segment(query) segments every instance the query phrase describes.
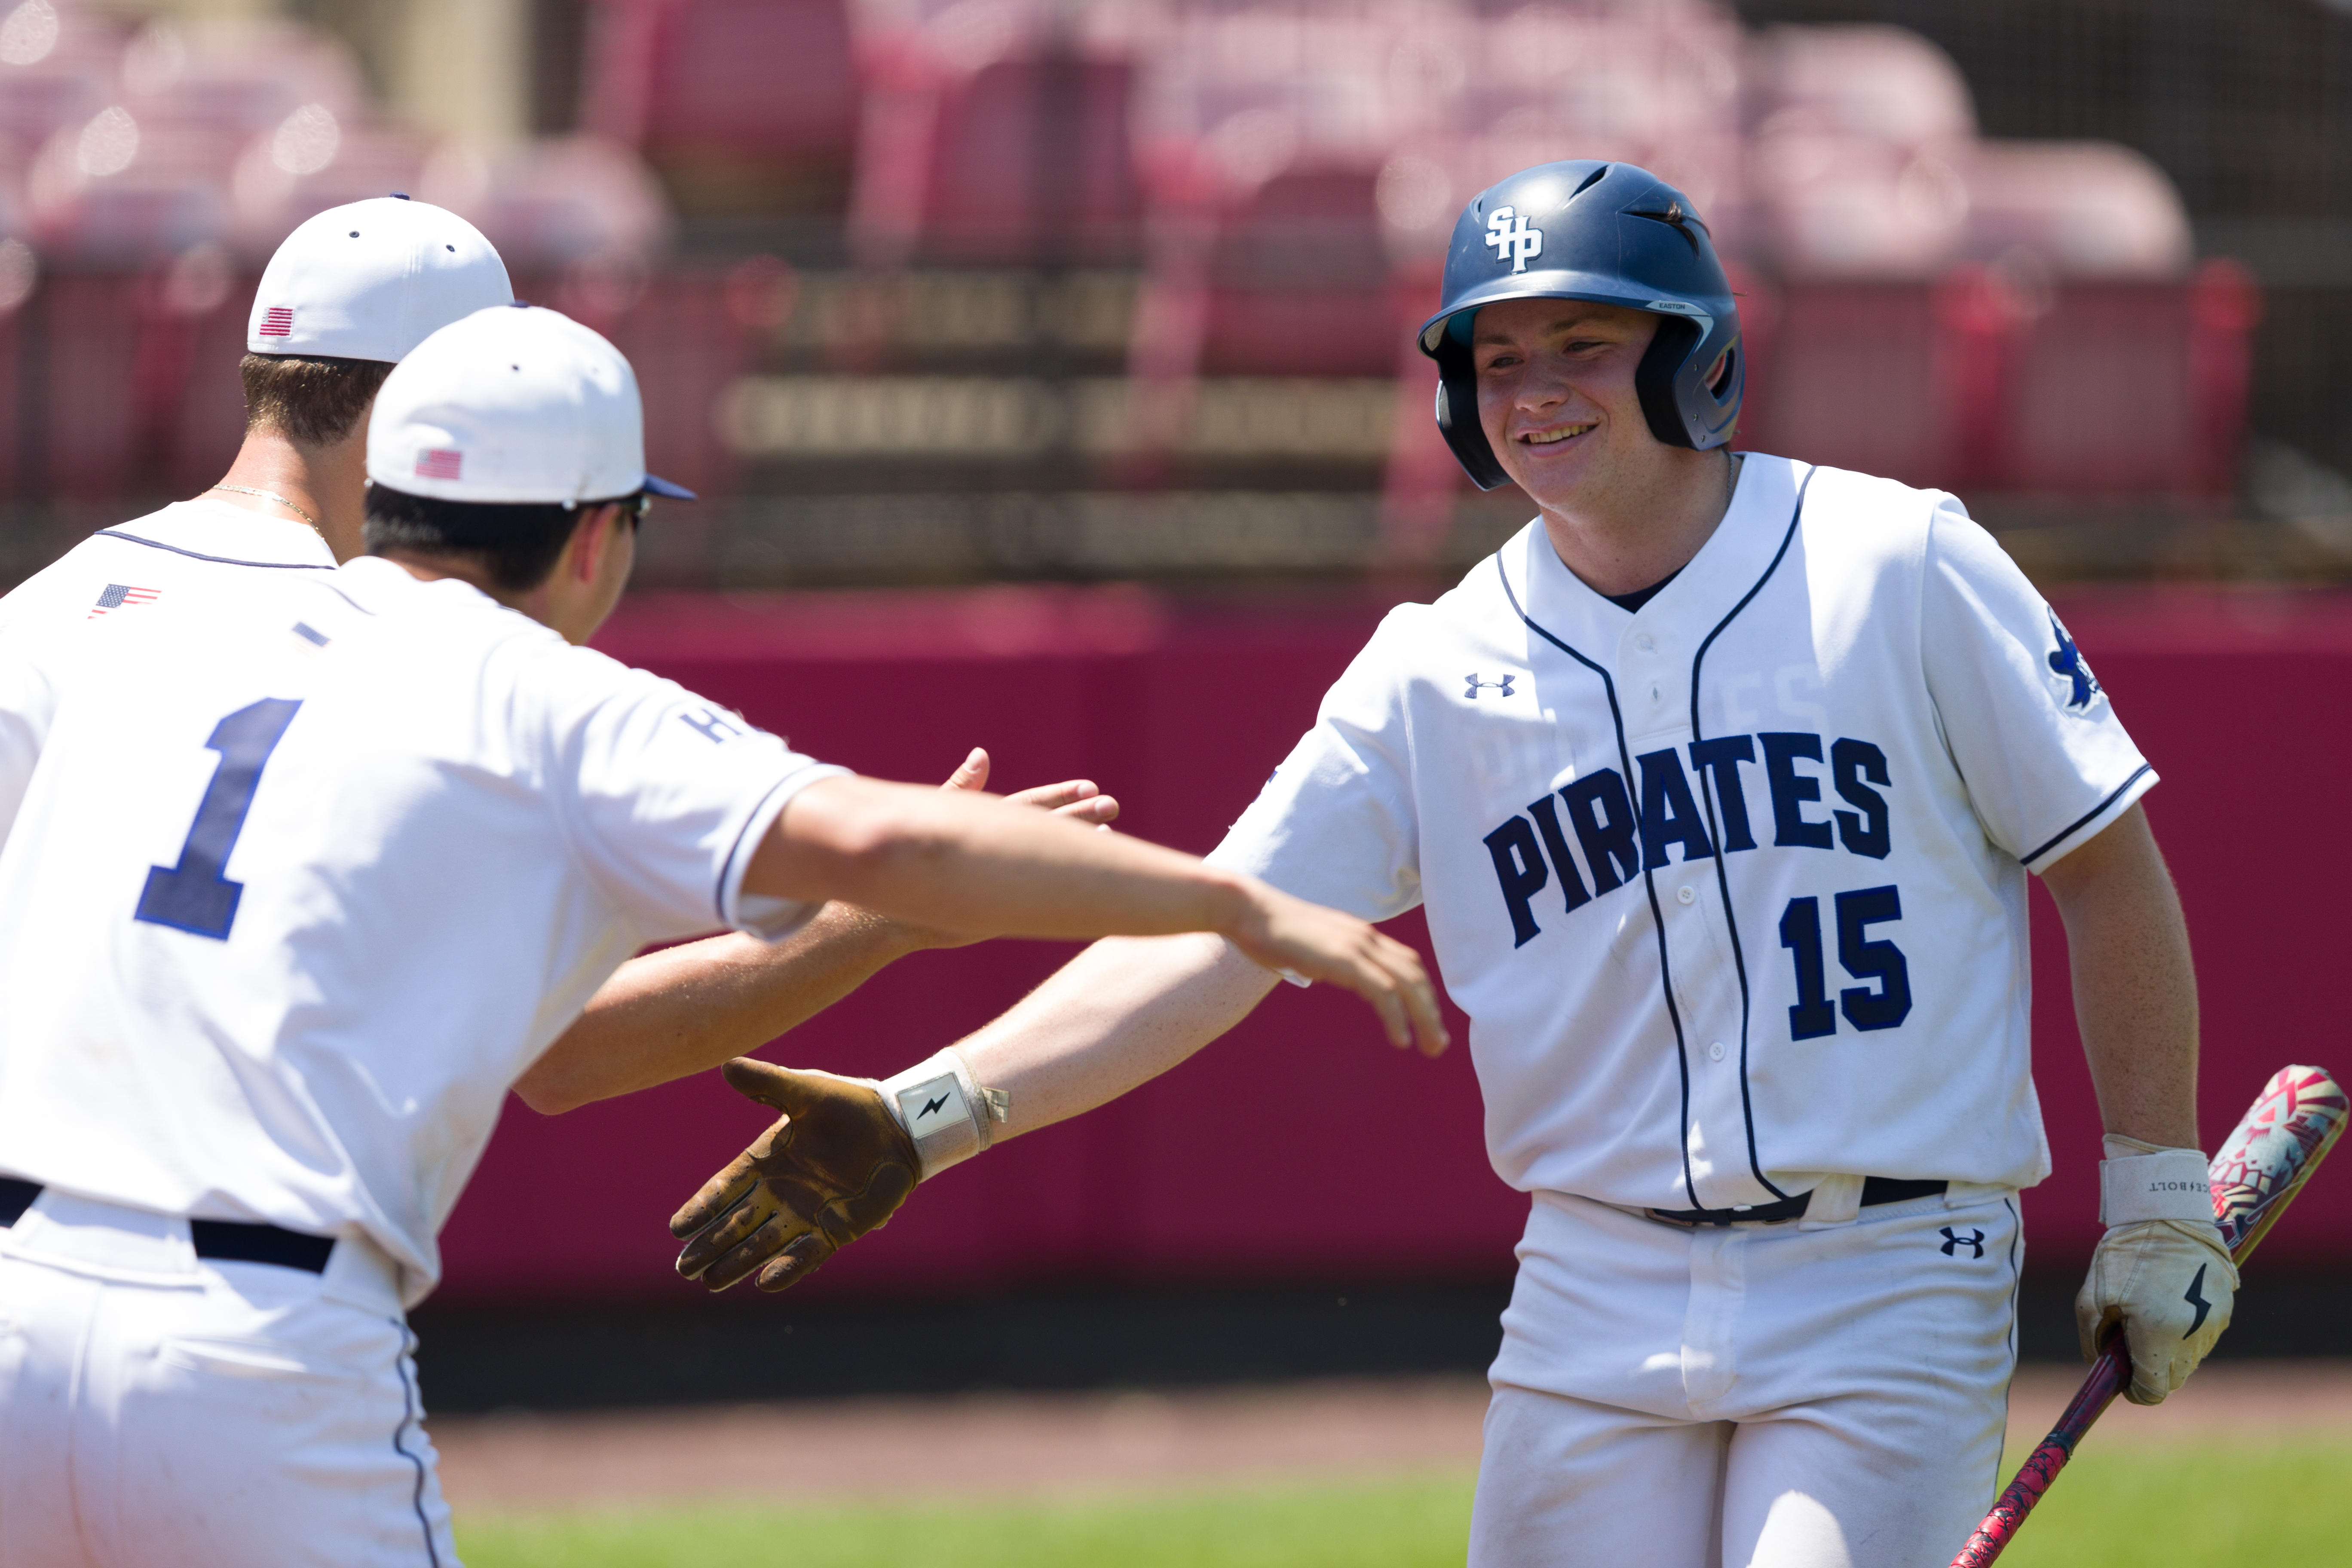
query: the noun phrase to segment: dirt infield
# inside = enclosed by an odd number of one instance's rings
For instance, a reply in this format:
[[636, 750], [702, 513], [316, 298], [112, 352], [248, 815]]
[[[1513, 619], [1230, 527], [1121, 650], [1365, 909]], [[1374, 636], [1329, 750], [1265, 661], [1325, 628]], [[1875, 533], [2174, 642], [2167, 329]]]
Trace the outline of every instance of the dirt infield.
[[[1042, 1496], [1474, 1468], [1478, 1457], [1486, 1385], [1474, 1379], [1424, 1379], [1206, 1391], [871, 1400], [592, 1415], [503, 1415], [434, 1420], [446, 1491], [459, 1510], [609, 1506], [689, 1498]], [[2285, 1438], [2325, 1432], [2352, 1437], [2352, 1363], [2223, 1364], [2204, 1370], [2182, 1394], [2156, 1409], [2117, 1406], [2098, 1427], [2098, 1443], [2190, 1441], [2225, 1435]], [[2031, 1441], [2047, 1429], [2080, 1379], [2068, 1369], [2034, 1367], [2021, 1373], [2012, 1394], [2011, 1441]]]

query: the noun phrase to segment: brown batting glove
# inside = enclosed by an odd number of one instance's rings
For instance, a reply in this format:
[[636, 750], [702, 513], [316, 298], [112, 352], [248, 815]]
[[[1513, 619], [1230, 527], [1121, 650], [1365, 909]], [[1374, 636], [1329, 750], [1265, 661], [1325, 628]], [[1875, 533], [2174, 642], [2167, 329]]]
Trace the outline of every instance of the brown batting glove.
[[676, 1262], [679, 1273], [719, 1291], [756, 1271], [761, 1290], [782, 1290], [813, 1272], [840, 1247], [884, 1224], [915, 1187], [922, 1171], [916, 1144], [894, 1115], [878, 1083], [783, 1068], [746, 1057], [725, 1063], [721, 1073], [738, 1092], [783, 1113], [770, 1129], [717, 1174], [670, 1220], [672, 1234], [688, 1242]]

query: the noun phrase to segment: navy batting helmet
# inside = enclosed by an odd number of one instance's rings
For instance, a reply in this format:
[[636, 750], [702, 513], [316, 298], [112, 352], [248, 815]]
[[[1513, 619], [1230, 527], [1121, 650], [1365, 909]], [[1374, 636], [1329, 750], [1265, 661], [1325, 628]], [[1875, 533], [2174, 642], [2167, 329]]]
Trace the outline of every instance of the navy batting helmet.
[[[1696, 449], [1717, 447], [1731, 438], [1741, 403], [1745, 369], [1736, 303], [1706, 228], [1681, 193], [1636, 165], [1580, 160], [1538, 165], [1493, 185], [1470, 203], [1454, 228], [1444, 278], [1441, 310], [1421, 329], [1420, 344], [1440, 365], [1436, 416], [1440, 429], [1467, 473], [1485, 490], [1508, 481], [1479, 423], [1469, 325], [1482, 306], [1517, 299], [1551, 298], [1589, 300], [1656, 313], [1664, 318], [1636, 372], [1635, 387], [1650, 429], [1664, 444]], [[1710, 381], [1708, 370], [1727, 353], [1725, 370]]]

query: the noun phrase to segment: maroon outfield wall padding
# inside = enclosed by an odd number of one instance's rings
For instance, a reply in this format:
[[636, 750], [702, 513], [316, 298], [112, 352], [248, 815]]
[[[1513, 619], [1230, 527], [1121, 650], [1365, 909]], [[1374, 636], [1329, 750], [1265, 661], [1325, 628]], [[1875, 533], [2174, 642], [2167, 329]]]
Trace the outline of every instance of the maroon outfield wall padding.
[[[1353, 997], [1279, 987], [1263, 1008], [1192, 1063], [1089, 1117], [1019, 1140], [921, 1191], [903, 1214], [801, 1289], [845, 1299], [1055, 1283], [1418, 1281], [1507, 1277], [1526, 1204], [1487, 1168], [1462, 1019], [1454, 1053], [1435, 1063], [1391, 1050]], [[973, 743], [992, 749], [1000, 788], [1084, 774], [1120, 796], [1129, 830], [1197, 851], [1211, 847], [1312, 717], [1318, 699], [1376, 625], [1381, 606], [1365, 599], [1176, 601], [1123, 587], [630, 601], [599, 641], [610, 653], [677, 679], [819, 755], [886, 777], [940, 779]], [[2077, 597], [2060, 609], [2163, 779], [2147, 806], [2180, 882], [2197, 943], [2206, 1032], [2205, 1131], [2216, 1139], [2280, 1062], [2335, 1060], [2352, 835], [2333, 807], [2352, 752], [2337, 713], [2352, 683], [2352, 595], [2197, 593]], [[667, 1215], [761, 1127], [765, 1116], [709, 1076], [549, 1120], [513, 1102], [446, 1236], [447, 1302], [691, 1300], [671, 1271]], [[914, 1060], [1008, 1005], [1073, 951], [1052, 943], [1002, 943], [909, 958], [765, 1055], [840, 1071], [881, 1074]], [[2037, 1075], [2060, 1173], [2025, 1200], [2035, 1264], [2074, 1268], [2095, 1239], [2097, 1119], [2072, 1023], [2063, 943], [2046, 898], [2035, 894]], [[2338, 1262], [2352, 1250], [2352, 1187], [2321, 1183], [2268, 1248], [2268, 1264]], [[1394, 927], [1422, 943], [1417, 913]]]

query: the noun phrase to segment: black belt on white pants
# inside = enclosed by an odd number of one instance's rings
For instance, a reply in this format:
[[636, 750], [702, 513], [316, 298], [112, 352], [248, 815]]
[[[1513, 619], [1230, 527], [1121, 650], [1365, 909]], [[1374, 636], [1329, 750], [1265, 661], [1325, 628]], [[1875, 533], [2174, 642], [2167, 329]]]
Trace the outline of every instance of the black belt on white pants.
[[[1743, 1208], [1672, 1210], [1653, 1208], [1643, 1211], [1654, 1219], [1682, 1226], [1727, 1226], [1742, 1223], [1770, 1223], [1802, 1218], [1813, 1194], [1810, 1192], [1771, 1204]], [[1948, 1181], [1903, 1180], [1873, 1176], [1864, 1178], [1859, 1205], [1867, 1207], [1943, 1194], [1949, 1189]]]
[[[306, 1235], [273, 1225], [192, 1218], [189, 1223], [194, 1255], [206, 1260], [252, 1262], [299, 1269], [323, 1275], [335, 1244], [334, 1237]], [[17, 1178], [0, 1176], [0, 1227], [13, 1227], [41, 1194], [41, 1185]]]

